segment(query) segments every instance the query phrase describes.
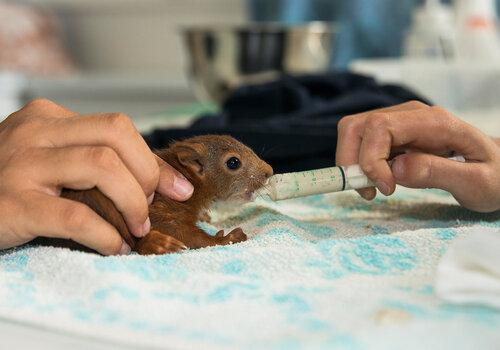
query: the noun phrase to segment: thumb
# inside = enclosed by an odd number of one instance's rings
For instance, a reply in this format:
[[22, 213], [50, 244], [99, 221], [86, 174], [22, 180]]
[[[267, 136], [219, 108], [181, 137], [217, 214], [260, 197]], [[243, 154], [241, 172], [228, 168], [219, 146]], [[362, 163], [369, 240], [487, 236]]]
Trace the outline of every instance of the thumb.
[[448, 159], [441, 157], [424, 153], [416, 152], [398, 156], [393, 160], [391, 168], [397, 184], [412, 188], [436, 188], [445, 190], [454, 194], [465, 190], [469, 190], [473, 182], [471, 164]]
[[159, 157], [155, 156], [157, 160], [160, 170], [160, 176], [158, 186], [156, 191], [173, 199], [180, 201], [184, 201], [190, 198], [194, 190], [193, 186], [182, 174], [167, 163]]

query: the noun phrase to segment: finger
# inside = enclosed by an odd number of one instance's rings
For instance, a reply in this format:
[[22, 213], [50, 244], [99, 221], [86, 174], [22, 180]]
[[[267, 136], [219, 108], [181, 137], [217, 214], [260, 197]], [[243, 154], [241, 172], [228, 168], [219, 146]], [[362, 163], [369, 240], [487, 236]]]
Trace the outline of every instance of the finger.
[[489, 153], [484, 151], [492, 147], [484, 140], [489, 140], [481, 132], [470, 125], [454, 117], [446, 111], [438, 107], [430, 107], [424, 110], [396, 111], [381, 114], [375, 113], [367, 117], [360, 154], [360, 164], [362, 169], [384, 194], [388, 194], [394, 192], [395, 182], [387, 162], [391, 148], [403, 146], [410, 148], [424, 150], [430, 153], [441, 153], [444, 149], [464, 155], [468, 160], [484, 161]]
[[[338, 165], [350, 165], [359, 163], [359, 155], [362, 141], [362, 137], [364, 130], [367, 117], [375, 112], [373, 111], [366, 112], [346, 117], [341, 120], [339, 124], [338, 133], [337, 152], [336, 157]], [[417, 101], [412, 101], [402, 104], [380, 109], [376, 111], [380, 113], [404, 110], [413, 110], [426, 108], [429, 106]], [[372, 200], [376, 195], [376, 190], [372, 188], [363, 189], [357, 190], [360, 195], [367, 200]]]
[[389, 107], [348, 116], [341, 119], [338, 125], [338, 133], [337, 152], [336, 156], [338, 165], [347, 165], [358, 164], [359, 154], [360, 147], [367, 117], [375, 113], [383, 113], [406, 110], [414, 110], [428, 108], [429, 106], [417, 101], [411, 101], [409, 102]]
[[151, 205], [154, 200], [155, 193], [152, 193], [147, 199], [147, 204], [150, 205]]
[[38, 98], [31, 101], [23, 107], [23, 111], [28, 113], [32, 116], [38, 116], [58, 118], [68, 118], [73, 117], [79, 114], [66, 108], [50, 100], [42, 98]]
[[159, 169], [158, 164], [153, 154], [135, 127], [132, 121], [126, 115], [118, 113], [112, 113], [108, 114], [98, 114], [58, 120], [51, 124], [43, 133], [44, 146], [60, 147], [73, 146], [106, 146], [112, 148], [120, 157], [141, 186], [146, 196], [150, 196], [155, 190], [157, 186], [159, 178]]
[[437, 152], [442, 153], [443, 149], [463, 155], [469, 160], [484, 161], [488, 153], [483, 150], [491, 148], [490, 141], [482, 132], [471, 125], [455, 117], [447, 111], [439, 107], [430, 107], [425, 110], [396, 111], [388, 113], [374, 115], [369, 119], [373, 119], [373, 127], [377, 127], [385, 130], [391, 134], [392, 142], [393, 147], [405, 146], [416, 149], [428, 151], [432, 153]]
[[99, 146], [93, 147], [83, 147], [49, 148], [35, 149], [23, 170], [27, 173], [33, 173], [33, 178], [37, 178], [40, 185], [40, 190], [52, 189], [57, 194], [62, 187], [78, 190], [90, 189], [96, 187], [107, 197], [111, 200], [123, 216], [132, 233], [140, 238], [150, 231], [150, 221], [148, 217], [148, 209], [147, 200], [139, 184], [115, 152], [111, 148]]
[[190, 182], [179, 172], [159, 157], [155, 155], [157, 161], [160, 169], [160, 173], [157, 191], [158, 192], [175, 200], [184, 201], [190, 198], [194, 190], [194, 188]]
[[22, 224], [25, 230], [35, 236], [40, 236], [56, 238], [69, 239], [88, 247], [104, 255], [127, 254], [130, 252], [130, 247], [125, 243], [116, 229], [85, 205], [81, 203], [61, 198], [34, 192], [30, 194], [30, 200], [26, 201], [24, 218]]
[[[345, 117], [339, 122], [338, 129], [338, 136], [336, 152], [336, 163], [339, 165], [350, 165], [359, 163], [359, 156], [362, 140], [364, 130], [367, 117], [375, 111], [369, 111], [362, 113]], [[412, 110], [426, 108], [429, 106], [417, 101], [411, 101], [403, 104], [380, 109], [376, 111], [380, 113], [403, 110]], [[364, 198], [371, 201], [376, 195], [376, 190], [373, 188], [359, 189], [357, 192]]]
[[[492, 177], [483, 171], [484, 164], [475, 162], [467, 163], [460, 162], [429, 154], [415, 152], [399, 156], [395, 158], [392, 164], [392, 169], [397, 183], [410, 188], [436, 188], [451, 192], [460, 203], [473, 210], [482, 211], [490, 204], [488, 199], [484, 196], [478, 196], [477, 193], [487, 194], [489, 192], [495, 192], [482, 187], [489, 185]], [[472, 200], [481, 197], [478, 201]]]
[[[338, 129], [338, 135], [336, 153], [336, 165], [347, 165], [358, 164], [359, 151], [362, 139], [361, 138], [363, 127], [364, 129], [365, 116], [360, 115], [345, 117], [339, 122]], [[376, 192], [374, 188], [365, 188], [365, 189], [356, 190], [365, 200], [371, 200], [376, 196]]]
[[43, 137], [40, 137], [42, 131], [46, 130], [47, 126], [51, 124], [51, 121], [77, 116], [78, 114], [63, 107], [49, 100], [40, 98], [31, 101], [18, 111], [12, 114], [4, 120], [2, 124], [10, 125], [11, 130], [16, 130], [17, 137], [21, 138], [21, 142], [26, 145], [30, 144], [39, 144], [43, 141]]
[[458, 181], [458, 185], [464, 185], [471, 180], [463, 175], [469, 165], [437, 156], [418, 152], [414, 152], [398, 156], [392, 161], [392, 170], [395, 178], [398, 183], [404, 186], [414, 188], [438, 188], [448, 190], [451, 182]]
[[351, 115], [349, 116], [353, 117], [366, 116], [373, 114], [374, 112], [381, 113], [391, 112], [395, 111], [412, 110], [420, 110], [429, 108], [430, 106], [426, 104], [419, 101], [413, 100], [407, 102], [387, 107], [371, 110]]
[[366, 121], [359, 153], [359, 163], [362, 170], [374, 183], [381, 193], [385, 195], [389, 195], [393, 193], [395, 189], [395, 183], [393, 175], [387, 161], [390, 156], [392, 143], [392, 136], [388, 129], [389, 128], [387, 114], [374, 114]]

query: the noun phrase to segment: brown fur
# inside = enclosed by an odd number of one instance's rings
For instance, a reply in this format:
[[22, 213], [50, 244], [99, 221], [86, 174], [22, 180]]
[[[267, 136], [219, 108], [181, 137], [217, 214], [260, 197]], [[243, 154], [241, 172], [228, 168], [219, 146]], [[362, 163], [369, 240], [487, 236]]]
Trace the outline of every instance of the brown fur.
[[[257, 157], [253, 151], [230, 136], [207, 135], [195, 137], [174, 143], [156, 154], [185, 176], [193, 185], [195, 189], [191, 198], [184, 202], [179, 202], [156, 193], [155, 199], [149, 208], [152, 228], [149, 234], [140, 239], [135, 238], [129, 231], [122, 216], [111, 201], [96, 188], [82, 191], [64, 190], [61, 196], [85, 203], [116, 228], [128, 244], [140, 254], [162, 254], [181, 250], [182, 244], [193, 249], [216, 245], [222, 245], [240, 242], [247, 239], [241, 228], [236, 228], [226, 235], [221, 230], [214, 236], [209, 235], [195, 225], [198, 220], [206, 218], [206, 211], [214, 201], [241, 200], [248, 200], [253, 192], [264, 184], [268, 177], [272, 175], [272, 167]], [[238, 157], [243, 165], [235, 171], [227, 169], [225, 162], [232, 156]]]

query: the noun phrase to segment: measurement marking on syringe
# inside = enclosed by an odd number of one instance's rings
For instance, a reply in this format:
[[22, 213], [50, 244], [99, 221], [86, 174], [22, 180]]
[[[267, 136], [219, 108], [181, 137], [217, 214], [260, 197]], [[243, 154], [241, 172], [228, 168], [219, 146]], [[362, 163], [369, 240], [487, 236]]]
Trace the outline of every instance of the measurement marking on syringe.
[[342, 189], [340, 190], [344, 191], [346, 187], [346, 178], [345, 173], [343, 167], [339, 166], [341, 167], [338, 167], [338, 168], [340, 171], [342, 178]]

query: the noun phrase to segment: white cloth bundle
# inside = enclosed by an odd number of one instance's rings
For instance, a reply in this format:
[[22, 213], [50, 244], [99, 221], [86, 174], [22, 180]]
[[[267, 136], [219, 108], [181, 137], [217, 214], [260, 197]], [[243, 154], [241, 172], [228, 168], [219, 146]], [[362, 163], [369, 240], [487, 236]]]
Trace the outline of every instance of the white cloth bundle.
[[477, 304], [500, 308], [500, 228], [494, 228], [476, 227], [470, 234], [453, 242], [438, 265], [435, 285], [436, 293], [442, 298], [450, 302], [464, 304]]

